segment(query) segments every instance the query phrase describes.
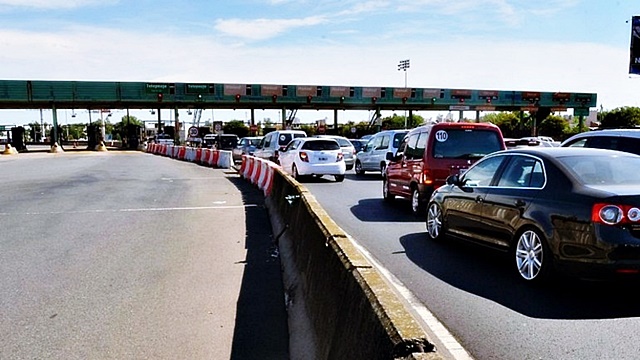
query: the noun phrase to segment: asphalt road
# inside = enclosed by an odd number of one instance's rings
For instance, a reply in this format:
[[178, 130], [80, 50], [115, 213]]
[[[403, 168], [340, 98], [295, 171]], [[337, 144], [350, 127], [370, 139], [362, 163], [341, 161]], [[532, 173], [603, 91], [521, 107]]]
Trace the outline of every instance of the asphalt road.
[[586, 283], [567, 279], [545, 287], [533, 287], [522, 284], [512, 272], [511, 257], [483, 248], [457, 242], [434, 243], [427, 239], [424, 220], [414, 218], [410, 213], [408, 201], [397, 199], [392, 205], [383, 202], [380, 175], [373, 173], [359, 177], [350, 172], [343, 183], [336, 183], [329, 179], [313, 179], [304, 183], [333, 219], [401, 282], [453, 335], [474, 358], [507, 360], [546, 359], [637, 359], [640, 352], [640, 296], [635, 289], [639, 284]]
[[260, 192], [227, 170], [209, 168], [138, 152], [82, 152], [58, 154], [39, 153], [0, 157], [0, 317], [0, 359], [288, 359], [288, 334], [278, 256], [273, 253], [271, 229]]

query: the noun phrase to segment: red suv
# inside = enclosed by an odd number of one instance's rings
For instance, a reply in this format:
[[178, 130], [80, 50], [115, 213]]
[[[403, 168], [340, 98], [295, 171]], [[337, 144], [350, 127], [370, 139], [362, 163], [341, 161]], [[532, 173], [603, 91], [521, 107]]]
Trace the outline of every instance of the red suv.
[[386, 169], [386, 175], [383, 180], [383, 198], [389, 202], [397, 196], [406, 197], [411, 199], [412, 212], [417, 215], [422, 212], [434, 189], [444, 184], [447, 177], [451, 175], [463, 172], [473, 163], [487, 154], [506, 149], [502, 134], [498, 126], [488, 123], [439, 123], [422, 126], [414, 129], [409, 132], [398, 149], [396, 154], [387, 154], [389, 163]]

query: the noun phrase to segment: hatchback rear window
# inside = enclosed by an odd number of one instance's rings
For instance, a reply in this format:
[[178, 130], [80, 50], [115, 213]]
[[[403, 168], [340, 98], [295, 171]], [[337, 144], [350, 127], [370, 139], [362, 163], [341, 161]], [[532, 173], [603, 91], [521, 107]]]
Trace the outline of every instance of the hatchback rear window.
[[315, 141], [308, 141], [303, 144], [302, 149], [309, 150], [316, 150], [314, 151], [323, 150], [338, 150], [341, 148], [340, 147], [336, 141], [330, 140], [317, 140]]
[[452, 129], [446, 130], [438, 130], [435, 135], [435, 140], [433, 146], [433, 157], [438, 158], [446, 158], [477, 159], [489, 154], [503, 149], [503, 142], [498, 132], [489, 130]]

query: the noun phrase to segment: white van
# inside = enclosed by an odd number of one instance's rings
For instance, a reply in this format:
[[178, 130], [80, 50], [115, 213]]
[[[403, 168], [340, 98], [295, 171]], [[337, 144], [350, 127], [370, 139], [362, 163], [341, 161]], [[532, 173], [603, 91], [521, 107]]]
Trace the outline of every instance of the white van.
[[279, 151], [283, 150], [287, 146], [289, 142], [295, 138], [307, 137], [307, 133], [302, 130], [277, 130], [269, 133], [264, 136], [254, 151], [254, 156], [272, 161], [278, 164]]

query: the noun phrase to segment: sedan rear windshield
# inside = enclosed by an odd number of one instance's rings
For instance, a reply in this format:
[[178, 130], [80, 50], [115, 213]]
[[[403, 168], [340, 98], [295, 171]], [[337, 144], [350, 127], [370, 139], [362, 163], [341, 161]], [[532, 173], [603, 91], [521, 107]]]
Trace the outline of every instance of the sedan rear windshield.
[[341, 148], [340, 147], [336, 141], [330, 140], [317, 140], [315, 141], [308, 141], [303, 144], [302, 149], [309, 150], [316, 150], [314, 151], [323, 150], [338, 150]]
[[587, 155], [583, 156], [571, 156], [559, 157], [558, 160], [582, 183], [586, 185], [624, 185], [640, 185], [640, 173], [636, 170], [640, 168], [640, 158], [635, 156], [600, 156]]
[[433, 148], [433, 157], [438, 158], [462, 158], [477, 159], [489, 154], [503, 149], [503, 142], [498, 132], [489, 130], [449, 129], [441, 136], [437, 133]]

